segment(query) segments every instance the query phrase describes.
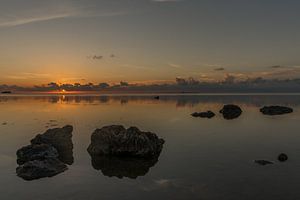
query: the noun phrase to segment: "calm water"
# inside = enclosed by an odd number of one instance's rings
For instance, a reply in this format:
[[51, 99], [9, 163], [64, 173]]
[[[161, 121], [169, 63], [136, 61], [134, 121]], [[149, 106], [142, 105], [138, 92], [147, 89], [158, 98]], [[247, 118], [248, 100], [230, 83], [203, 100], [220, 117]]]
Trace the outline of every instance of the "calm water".
[[[0, 96], [0, 199], [70, 200], [119, 199], [125, 200], [140, 199], [146, 200], [151, 199], [203, 199], [212, 200], [237, 199], [241, 200], [278, 199], [292, 200], [300, 198], [300, 134], [299, 130], [300, 116], [300, 96], [295, 95], [285, 96], [243, 95], [185, 96], [167, 95], [158, 100], [153, 99], [153, 96], [6, 96]], [[111, 177], [92, 166], [90, 157], [86, 150], [90, 142], [91, 133], [97, 128], [113, 124], [121, 124], [127, 127], [136, 126], [142, 130], [154, 132], [167, 141], [157, 163], [149, 169], [148, 173], [135, 179]], [[53, 127], [60, 127], [67, 124], [74, 125], [73, 139], [74, 147], [73, 151], [74, 161], [67, 171], [54, 177], [27, 182], [16, 176], [15, 169], [17, 167], [15, 154], [17, 149], [28, 144], [35, 135]], [[217, 113], [225, 103], [234, 103], [240, 105], [244, 111], [241, 117], [235, 120], [226, 121], [218, 113], [215, 118], [209, 119], [191, 118], [191, 112], [211, 110]], [[293, 107], [295, 112], [291, 114], [282, 116], [263, 116], [259, 111], [259, 107], [271, 104], [287, 105]], [[253, 163], [253, 159], [266, 159], [275, 161], [274, 165], [260, 166]], [[283, 151], [289, 155], [289, 160], [285, 163], [276, 162], [276, 156]], [[121, 174], [122, 166], [111, 166], [112, 169], [119, 170]], [[103, 163], [109, 168], [111, 163]]]

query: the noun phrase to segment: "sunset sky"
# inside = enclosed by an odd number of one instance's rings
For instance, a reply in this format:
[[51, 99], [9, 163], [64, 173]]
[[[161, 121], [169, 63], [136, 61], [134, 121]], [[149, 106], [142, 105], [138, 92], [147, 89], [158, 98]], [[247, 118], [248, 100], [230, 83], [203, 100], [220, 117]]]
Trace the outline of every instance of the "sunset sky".
[[0, 0], [0, 84], [14, 84], [27, 86], [51, 82], [66, 83], [75, 83], [102, 82], [115, 83], [121, 81], [126, 81], [136, 83], [146, 83], [172, 81], [177, 77], [192, 77], [203, 80], [211, 81], [223, 79], [228, 73], [238, 77], [289, 78], [300, 78], [300, 26], [299, 22], [300, 14], [300, 1], [292, 0], [158, 0]]

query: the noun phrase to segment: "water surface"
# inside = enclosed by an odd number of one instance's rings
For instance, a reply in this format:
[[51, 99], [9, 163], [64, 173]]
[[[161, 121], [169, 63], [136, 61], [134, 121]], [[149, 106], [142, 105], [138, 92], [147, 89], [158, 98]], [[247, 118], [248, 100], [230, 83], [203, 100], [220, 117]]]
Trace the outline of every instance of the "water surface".
[[[155, 100], [152, 95], [102, 96], [11, 96], [0, 96], [0, 195], [1, 199], [38, 199], [45, 200], [62, 199], [66, 200], [123, 199], [205, 199], [209, 200], [230, 199], [276, 199], [280, 200], [299, 199], [300, 195], [298, 188], [300, 181], [300, 138], [299, 134], [300, 112], [300, 96], [296, 95], [162, 95], [160, 100]], [[158, 161], [149, 164], [149, 169], [139, 173], [135, 171], [145, 166], [132, 168], [131, 172], [137, 174], [137, 178], [117, 177], [102, 171], [99, 167], [92, 165], [91, 158], [86, 150], [90, 142], [90, 136], [95, 129], [112, 124], [120, 124], [127, 127], [136, 126], [142, 130], [154, 132], [167, 141]], [[67, 124], [74, 125], [73, 139], [74, 147], [73, 151], [74, 163], [69, 166], [69, 170], [52, 178], [46, 178], [33, 181], [25, 181], [15, 175], [17, 149], [28, 144], [35, 135], [54, 127], [61, 127]], [[264, 116], [259, 111], [260, 106], [273, 104], [292, 106], [295, 112], [291, 114], [280, 116]], [[224, 120], [218, 112], [226, 103], [232, 103], [240, 105], [244, 112], [237, 120]], [[193, 118], [189, 115], [193, 112], [211, 110], [217, 113], [217, 117], [210, 119]], [[115, 161], [101, 161], [107, 169], [113, 169], [122, 174], [122, 165], [118, 167]], [[274, 165], [260, 166], [253, 163], [253, 159], [267, 159], [275, 162]], [[289, 154], [289, 160], [285, 163], [276, 162], [277, 155], [283, 152]]]

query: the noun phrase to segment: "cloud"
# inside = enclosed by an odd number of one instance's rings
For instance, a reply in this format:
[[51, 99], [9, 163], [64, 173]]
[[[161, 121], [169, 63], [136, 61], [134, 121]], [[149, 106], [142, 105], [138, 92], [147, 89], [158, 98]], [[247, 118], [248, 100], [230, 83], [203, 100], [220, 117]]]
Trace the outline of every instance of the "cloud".
[[43, 79], [51, 76], [50, 74], [36, 73], [24, 72], [26, 73], [23, 73], [15, 75], [9, 75], [5, 76], [5, 78], [10, 79], [20, 80], [33, 79]]
[[285, 66], [279, 65], [276, 65], [269, 67], [275, 69], [281, 68], [285, 68]]
[[55, 15], [43, 16], [31, 17], [18, 19], [5, 21], [4, 22], [0, 22], [0, 27], [9, 27], [21, 25], [37, 22], [46, 21], [57, 19], [60, 19], [69, 17], [72, 15], [65, 13], [67, 14], [59, 14]]
[[163, 2], [161, 3], [166, 2], [179, 2], [184, 0], [152, 0], [152, 2]]
[[224, 71], [226, 69], [222, 67], [218, 67], [220, 68], [216, 68], [213, 70], [218, 71]]
[[182, 68], [182, 66], [177, 64], [172, 63], [168, 63], [168, 66], [175, 68]]
[[29, 9], [23, 10], [13, 9], [15, 10], [7, 10], [6, 12], [5, 7], [0, 9], [0, 27], [11, 27], [23, 25], [40, 22], [44, 22], [54, 20], [70, 18], [79, 18], [102, 17], [110, 17], [124, 15], [128, 14], [128, 11], [118, 10], [113, 9], [108, 11], [96, 9], [92, 6], [80, 6], [72, 4], [72, 3], [61, 5], [54, 4], [49, 1], [41, 6], [34, 6]]

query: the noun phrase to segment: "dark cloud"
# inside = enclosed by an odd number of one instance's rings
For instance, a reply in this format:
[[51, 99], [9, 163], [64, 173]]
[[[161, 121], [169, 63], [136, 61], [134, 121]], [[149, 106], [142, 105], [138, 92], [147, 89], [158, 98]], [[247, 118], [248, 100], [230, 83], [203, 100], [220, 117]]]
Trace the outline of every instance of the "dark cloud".
[[285, 66], [279, 65], [276, 65], [269, 67], [275, 69], [281, 68], [285, 68]]
[[94, 61], [95, 59], [99, 60], [103, 59], [103, 56], [99, 56], [95, 55], [93, 57]]
[[216, 68], [213, 70], [218, 71], [224, 71], [226, 69], [222, 67], [218, 67], [220, 68]]

